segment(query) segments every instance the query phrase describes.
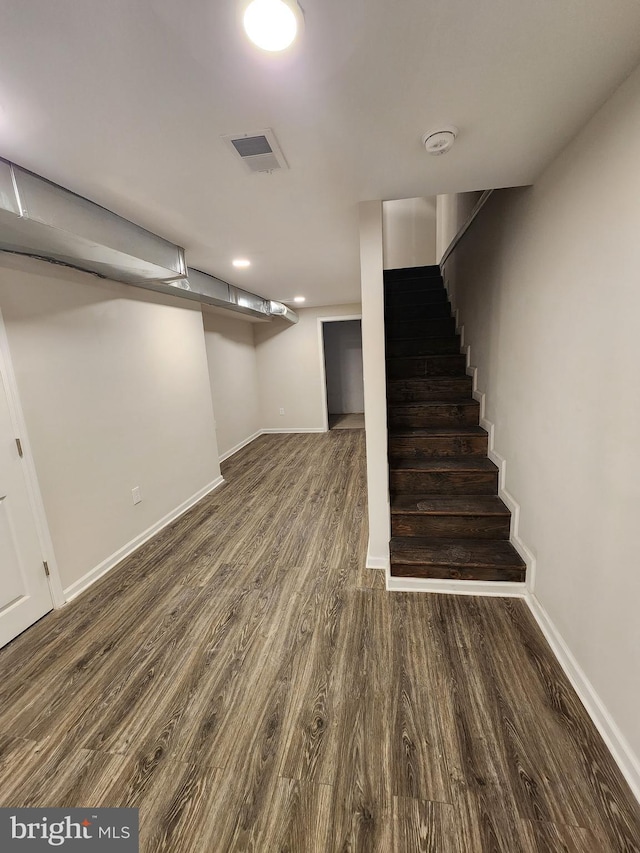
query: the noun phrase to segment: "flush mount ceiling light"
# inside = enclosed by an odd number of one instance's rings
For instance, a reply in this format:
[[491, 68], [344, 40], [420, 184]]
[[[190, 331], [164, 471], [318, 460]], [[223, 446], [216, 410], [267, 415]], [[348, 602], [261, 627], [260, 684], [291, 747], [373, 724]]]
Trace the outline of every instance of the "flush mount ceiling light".
[[439, 130], [426, 133], [422, 138], [422, 142], [427, 152], [433, 155], [441, 155], [449, 151], [454, 143], [458, 133], [458, 129], [453, 126], [448, 126]]
[[250, 266], [251, 262], [247, 259], [240, 258], [232, 260], [232, 265], [237, 268], [245, 268]]
[[297, 296], [292, 300], [296, 303], [302, 303], [306, 301], [306, 298], [303, 296]]
[[251, 0], [245, 9], [243, 16], [243, 25], [249, 39], [257, 46], [266, 51], [277, 52], [284, 50], [292, 44], [303, 23], [302, 11], [295, 0]]

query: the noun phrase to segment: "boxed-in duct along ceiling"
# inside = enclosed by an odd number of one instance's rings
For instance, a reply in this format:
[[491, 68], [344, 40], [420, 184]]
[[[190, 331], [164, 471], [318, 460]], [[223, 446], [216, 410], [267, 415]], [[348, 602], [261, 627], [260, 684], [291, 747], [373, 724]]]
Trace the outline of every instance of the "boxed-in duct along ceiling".
[[106, 278], [242, 313], [257, 319], [268, 320], [278, 315], [293, 323], [297, 322], [297, 315], [285, 306], [239, 289], [210, 275], [187, 267], [183, 249], [103, 208], [98, 205], [0, 158], [0, 251], [16, 253], [70, 266]]

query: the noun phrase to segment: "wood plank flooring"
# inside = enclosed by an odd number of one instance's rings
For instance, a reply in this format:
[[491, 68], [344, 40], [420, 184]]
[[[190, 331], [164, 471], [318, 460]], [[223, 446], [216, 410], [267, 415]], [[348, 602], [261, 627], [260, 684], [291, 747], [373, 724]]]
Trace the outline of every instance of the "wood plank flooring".
[[328, 419], [329, 429], [365, 429], [364, 413], [345, 413], [343, 414], [329, 414]]
[[640, 850], [640, 811], [522, 601], [385, 592], [382, 573], [363, 568], [366, 547], [364, 433], [340, 429], [323, 435], [263, 436], [223, 465], [227, 483], [62, 610], [52, 613], [0, 652], [0, 806], [138, 806], [143, 853], [226, 853], [230, 851], [309, 853], [415, 853], [553, 852], [610, 853]]

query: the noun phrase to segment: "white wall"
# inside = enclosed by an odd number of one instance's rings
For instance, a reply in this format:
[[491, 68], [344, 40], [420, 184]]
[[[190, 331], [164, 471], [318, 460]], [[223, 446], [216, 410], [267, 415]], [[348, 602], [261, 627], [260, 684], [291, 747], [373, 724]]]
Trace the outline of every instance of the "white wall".
[[216, 425], [217, 445], [221, 458], [225, 458], [254, 435], [260, 427], [258, 373], [253, 329], [254, 325], [250, 322], [209, 312], [205, 309], [203, 314], [205, 338], [209, 370], [211, 392]]
[[[201, 314], [198, 307], [37, 261], [4, 255], [0, 261], [0, 302], [25, 417], [63, 586], [67, 588], [200, 490], [220, 476]], [[139, 485], [144, 500], [134, 507], [130, 489]]]
[[[263, 429], [323, 431], [325, 422], [325, 391], [321, 358], [319, 317], [358, 315], [362, 312], [360, 304], [295, 309], [300, 321], [294, 325], [277, 320], [267, 324], [258, 324], [254, 328], [258, 369], [260, 406], [260, 424]], [[284, 415], [279, 414], [280, 407], [284, 409]]]
[[442, 257], [459, 230], [465, 223], [482, 194], [482, 191], [465, 193], [438, 195], [436, 202], [437, 221], [436, 226], [436, 262], [440, 263]]
[[328, 410], [329, 414], [360, 413], [364, 412], [364, 395], [362, 357], [362, 337], [360, 320], [348, 320], [323, 323], [325, 363]]
[[638, 336], [640, 317], [640, 69], [635, 72], [530, 189], [495, 192], [445, 267], [474, 364], [478, 366], [478, 387], [486, 393], [486, 417], [495, 424], [495, 448], [507, 461], [507, 487], [522, 507], [519, 534], [536, 558], [535, 594], [606, 709], [603, 716], [609, 720], [640, 786], [640, 680], [637, 660], [640, 650], [638, 516], [640, 508], [640, 410]]
[[362, 327], [367, 477], [369, 534], [367, 567], [389, 569], [390, 509], [388, 475], [386, 381], [384, 316], [383, 251], [383, 225], [382, 202], [370, 201], [359, 204], [362, 313]]
[[417, 266], [432, 265], [436, 263], [436, 197], [384, 201], [382, 206], [383, 212], [383, 247], [384, 269], [393, 269]]

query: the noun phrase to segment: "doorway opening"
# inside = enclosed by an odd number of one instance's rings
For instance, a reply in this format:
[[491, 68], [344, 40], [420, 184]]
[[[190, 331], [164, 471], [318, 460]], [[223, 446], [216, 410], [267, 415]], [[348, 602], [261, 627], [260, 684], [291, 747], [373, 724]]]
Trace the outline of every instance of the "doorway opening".
[[323, 394], [325, 410], [325, 429], [364, 429], [364, 398], [361, 317], [341, 317], [339, 318], [320, 318], [321, 349], [324, 378]]

